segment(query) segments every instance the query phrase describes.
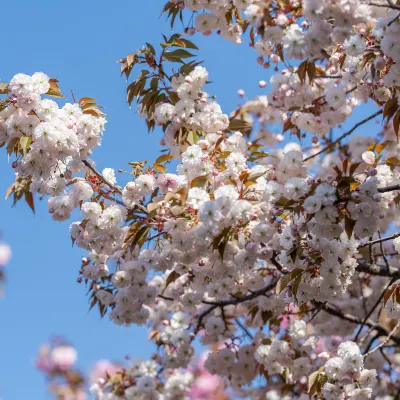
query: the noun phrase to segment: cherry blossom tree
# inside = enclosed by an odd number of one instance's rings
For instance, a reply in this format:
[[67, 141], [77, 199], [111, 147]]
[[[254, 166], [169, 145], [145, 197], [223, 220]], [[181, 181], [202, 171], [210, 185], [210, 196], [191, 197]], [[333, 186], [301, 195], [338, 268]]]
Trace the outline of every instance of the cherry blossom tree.
[[[148, 130], [162, 129], [161, 154], [153, 163], [131, 161], [131, 181], [118, 183], [112, 167], [99, 171], [93, 158], [106, 126], [106, 117], [94, 99], [88, 97], [66, 104], [57, 81], [40, 72], [30, 76], [19, 73], [0, 87], [4, 98], [0, 104], [0, 139], [11, 159], [16, 178], [6, 194], [17, 202], [24, 199], [34, 210], [34, 198], [46, 198], [54, 221], [67, 221], [74, 209], [80, 209], [82, 218], [69, 226], [73, 244], [88, 251], [81, 264], [79, 282], [87, 284], [92, 307], [118, 325], [147, 325], [158, 351], [149, 360], [97, 381], [90, 389], [98, 399], [191, 399], [195, 374], [190, 372], [197, 340], [207, 351], [203, 368], [227, 388], [227, 396], [257, 399], [400, 399], [400, 222], [400, 147], [399, 143], [400, 107], [397, 100], [400, 89], [400, 5], [392, 0], [293, 0], [176, 0], [167, 2], [162, 12], [176, 29], [182, 22], [185, 28], [155, 46], [148, 43], [120, 60], [122, 75], [128, 80], [127, 103], [137, 103], [138, 114], [146, 120]], [[232, 42], [250, 44], [260, 67], [275, 70], [269, 82], [258, 82], [265, 94], [249, 101], [240, 89], [241, 105], [226, 115], [215, 98], [207, 93], [208, 71], [197, 59], [196, 35], [212, 36], [217, 33]], [[352, 112], [360, 106], [364, 117], [353, 124]]]

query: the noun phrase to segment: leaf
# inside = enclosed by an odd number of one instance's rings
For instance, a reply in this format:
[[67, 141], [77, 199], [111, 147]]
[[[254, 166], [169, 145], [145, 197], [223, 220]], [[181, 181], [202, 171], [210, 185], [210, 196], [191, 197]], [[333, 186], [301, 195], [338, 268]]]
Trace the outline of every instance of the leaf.
[[162, 174], [163, 174], [167, 171], [167, 167], [161, 164], [159, 164], [155, 163], [154, 165], [153, 163], [153, 168]]
[[318, 380], [320, 372], [319, 371], [315, 371], [309, 376], [308, 380], [308, 384], [307, 389], [310, 396], [312, 396], [316, 393], [312, 393], [312, 388], [315, 387], [316, 384]]
[[144, 221], [137, 221], [133, 223], [132, 223], [129, 228], [128, 231], [125, 236], [124, 241], [124, 245], [129, 247], [136, 234], [140, 228], [144, 223]]
[[398, 101], [397, 97], [395, 97], [390, 99], [389, 99], [384, 106], [383, 111], [383, 118], [387, 118], [388, 122], [390, 119], [398, 109]]
[[397, 285], [393, 285], [387, 289], [385, 293], [383, 298], [384, 300], [383, 304], [385, 308], [387, 302], [392, 296], [394, 292], [397, 288]]
[[88, 104], [96, 104], [96, 100], [93, 98], [87, 97], [83, 97], [85, 98], [81, 98], [78, 103], [81, 107], [83, 107]]
[[252, 124], [248, 122], [241, 119], [233, 119], [232, 121], [231, 119], [228, 129], [231, 131], [239, 131], [244, 134], [251, 133], [252, 125]]
[[156, 52], [154, 48], [151, 44], [146, 42], [146, 44], [151, 53], [155, 56], [156, 54]]
[[49, 80], [50, 87], [47, 93], [46, 94], [52, 97], [60, 98], [64, 98], [64, 97], [57, 83], [58, 81], [58, 80], [53, 78]]
[[179, 39], [179, 40], [184, 43], [186, 48], [190, 48], [193, 49], [198, 50], [198, 47], [192, 42], [186, 39], [182, 38]]
[[[278, 294], [282, 292], [288, 285], [291, 281], [300, 277], [301, 280], [301, 275], [303, 274], [304, 270], [300, 269], [294, 269], [288, 274], [282, 277], [278, 282], [276, 288], [276, 293]], [[299, 281], [298, 286], [300, 283]]]
[[292, 293], [296, 300], [297, 302], [297, 295], [300, 283], [301, 283], [301, 274], [300, 274], [296, 276], [292, 285]]
[[195, 144], [199, 141], [200, 137], [197, 133], [196, 131], [190, 131], [186, 139], [191, 145]]
[[377, 144], [376, 149], [375, 149], [378, 154], [382, 154], [381, 153], [390, 142], [388, 141], [386, 141], [380, 144]]
[[348, 237], [350, 239], [352, 236], [355, 224], [355, 221], [354, 221], [346, 215], [345, 216], [345, 230]]
[[7, 190], [5, 196], [5, 200], [7, 200], [9, 196], [13, 193], [14, 189], [14, 183], [10, 185]]
[[25, 155], [32, 141], [32, 137], [30, 136], [22, 136], [19, 141], [20, 145], [24, 155]]
[[307, 66], [307, 74], [309, 78], [310, 84], [311, 84], [315, 77], [316, 73], [316, 67], [314, 63], [315, 62], [309, 62]]
[[354, 191], [360, 186], [360, 182], [356, 181], [351, 183], [350, 184], [350, 191]]
[[172, 157], [174, 156], [172, 156], [168, 154], [163, 154], [165, 155], [162, 155], [156, 159], [155, 163], [157, 164], [168, 161], [174, 158]]
[[399, 140], [399, 136], [400, 118], [400, 109], [396, 114], [393, 120], [393, 126], [396, 136], [398, 142]]
[[169, 275], [167, 279], [165, 287], [163, 291], [164, 292], [169, 285], [178, 279], [181, 275], [174, 270], [169, 274]]
[[10, 103], [11, 102], [7, 99], [3, 99], [5, 100], [0, 101], [0, 112], [7, 108], [7, 107]]
[[137, 56], [135, 55], [137, 54], [132, 53], [130, 55], [129, 53], [126, 59], [127, 66], [130, 68], [135, 62]]
[[163, 58], [171, 62], [182, 62], [182, 59], [194, 57], [195, 56], [186, 50], [182, 49], [178, 49], [173, 51], [163, 53]]
[[7, 94], [9, 91], [8, 84], [6, 83], [1, 83], [0, 86], [0, 94]]
[[201, 176], [194, 178], [191, 182], [190, 188], [197, 187], [202, 187], [202, 188], [207, 184], [208, 180], [208, 176], [206, 175], [202, 176]]
[[136, 234], [131, 244], [131, 247], [132, 249], [136, 247], [137, 245], [140, 249], [142, 247], [147, 238], [147, 236], [151, 228], [150, 226], [143, 226], [143, 227], [139, 229], [139, 230]]
[[34, 200], [33, 196], [31, 192], [27, 191], [26, 193], [25, 191], [25, 200], [26, 202], [29, 206], [33, 212], [34, 213], [35, 213]]
[[297, 70], [297, 73], [302, 84], [304, 84], [306, 76], [307, 69], [308, 63], [307, 59], [306, 61], [303, 61], [299, 66]]
[[396, 157], [391, 157], [386, 159], [386, 164], [396, 166], [400, 166], [400, 160]]
[[349, 171], [350, 176], [352, 176], [361, 163], [355, 163], [351, 165]]
[[287, 287], [291, 280], [291, 279], [290, 275], [285, 275], [277, 282], [276, 289], [276, 293], [279, 294]]

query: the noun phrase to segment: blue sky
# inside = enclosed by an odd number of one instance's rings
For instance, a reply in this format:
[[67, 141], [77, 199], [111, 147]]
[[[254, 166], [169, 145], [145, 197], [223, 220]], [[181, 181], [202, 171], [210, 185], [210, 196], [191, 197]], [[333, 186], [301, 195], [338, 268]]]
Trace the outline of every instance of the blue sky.
[[[173, 33], [160, 12], [165, 0], [155, 0], [144, 2], [136, 0], [121, 0], [114, 2], [102, 0], [39, 1], [21, 0], [5, 2], [2, 6], [2, 24], [3, 40], [0, 79], [7, 81], [17, 72], [31, 74], [39, 70], [59, 79], [62, 90], [70, 100], [71, 89], [77, 97], [94, 97], [104, 106], [108, 121], [102, 146], [96, 150], [94, 157], [100, 169], [108, 167], [129, 169], [128, 161], [152, 160], [158, 157], [160, 133], [147, 134], [145, 123], [127, 106], [125, 94], [126, 82], [119, 75], [119, 65], [115, 61], [138, 49], [146, 41], [156, 45], [162, 40], [161, 33], [168, 35]], [[36, 201], [36, 215], [23, 203], [11, 209], [11, 201], [0, 201], [0, 232], [13, 249], [13, 258], [7, 269], [6, 297], [0, 301], [0, 398], [4, 400], [47, 399], [43, 378], [33, 367], [34, 357], [40, 345], [51, 335], [63, 335], [75, 345], [79, 352], [79, 365], [86, 370], [98, 359], [122, 360], [126, 353], [134, 357], [149, 357], [152, 350], [145, 329], [116, 327], [106, 319], [101, 320], [96, 311], [89, 313], [85, 287], [76, 283], [82, 252], [72, 247], [68, 232], [69, 222], [61, 223], [52, 221], [45, 202]], [[216, 94], [225, 112], [229, 112], [240, 102], [235, 92], [242, 87], [250, 97], [263, 93], [257, 84], [260, 79], [268, 80], [270, 72], [257, 65], [255, 52], [246, 45], [236, 46], [221, 38], [204, 38], [196, 35], [193, 39], [200, 48], [200, 59], [205, 61], [212, 83], [208, 88], [209, 93]], [[8, 164], [5, 149], [0, 149], [0, 198], [13, 181], [13, 172]], [[358, 120], [362, 113], [359, 109]]]

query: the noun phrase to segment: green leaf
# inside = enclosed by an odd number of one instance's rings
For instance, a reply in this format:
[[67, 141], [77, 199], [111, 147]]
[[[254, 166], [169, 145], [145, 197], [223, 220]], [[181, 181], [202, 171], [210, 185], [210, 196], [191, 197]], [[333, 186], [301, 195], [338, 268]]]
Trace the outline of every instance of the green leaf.
[[194, 57], [195, 56], [186, 50], [180, 49], [175, 50], [170, 52], [164, 52], [162, 57], [168, 61], [175, 62], [182, 62], [182, 59]]

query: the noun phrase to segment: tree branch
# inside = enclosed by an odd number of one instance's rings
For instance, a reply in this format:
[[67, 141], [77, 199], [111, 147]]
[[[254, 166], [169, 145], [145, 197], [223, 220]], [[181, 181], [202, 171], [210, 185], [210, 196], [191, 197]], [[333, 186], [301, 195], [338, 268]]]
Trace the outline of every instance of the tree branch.
[[82, 160], [82, 163], [89, 169], [99, 178], [108, 186], [114, 191], [121, 195], [122, 195], [122, 190], [118, 187], [117, 187], [112, 184], [94, 167], [86, 160]]
[[[111, 184], [101, 173], [86, 160], [82, 160], [82, 163], [89, 169], [100, 179], [115, 192], [122, 196], [122, 192], [121, 188]], [[146, 214], [148, 213], [147, 209], [143, 206], [140, 204], [135, 204], [135, 208]], [[116, 202], [119, 204], [125, 206], [122, 202], [118, 201]]]
[[321, 154], [335, 146], [337, 144], [346, 137], [350, 135], [352, 133], [360, 126], [364, 124], [374, 118], [383, 113], [383, 112], [384, 111], [380, 110], [375, 113], [356, 124], [352, 129], [342, 135], [337, 139], [316, 153], [308, 157], [303, 160], [304, 162], [309, 160]]
[[382, 265], [374, 264], [368, 264], [364, 261], [366, 260], [361, 260], [359, 261], [358, 262], [357, 271], [359, 272], [363, 272], [368, 273], [372, 275], [388, 277], [399, 279], [400, 279], [400, 269], [392, 267], [389, 267], [389, 271], [386, 266]]
[[358, 330], [354, 340], [356, 342], [363, 328], [366, 324], [366, 322], [375, 310], [379, 305], [384, 297], [385, 294], [388, 288], [394, 283], [396, 279], [391, 279], [391, 280], [387, 285], [381, 294], [376, 302], [362, 322], [362, 323]]
[[372, 246], [372, 245], [380, 243], [386, 241], [392, 240], [400, 236], [400, 233], [398, 233], [387, 237], [378, 239], [371, 241], [369, 241], [365, 243], [358, 246], [358, 248], [361, 248], [367, 246]]
[[261, 289], [254, 291], [248, 295], [235, 297], [234, 299], [224, 300], [214, 302], [208, 301], [203, 301], [204, 304], [210, 305], [212, 306], [205, 310], [198, 316], [198, 322], [194, 332], [197, 333], [200, 329], [202, 325], [203, 320], [206, 316], [217, 308], [222, 308], [226, 306], [232, 305], [236, 305], [244, 302], [252, 300], [260, 296], [264, 295], [271, 290], [275, 288], [277, 282], [275, 280], [274, 282]]
[[247, 336], [248, 336], [250, 340], [253, 340], [254, 338], [253, 336], [244, 324], [241, 323], [239, 319], [237, 319], [235, 320], [238, 326], [243, 330], [246, 335]]
[[378, 192], [381, 193], [389, 192], [391, 191], [400, 190], [400, 184], [396, 185], [394, 185], [381, 188], [378, 188]]
[[[355, 324], [360, 324], [364, 321], [353, 315], [349, 314], [345, 314], [328, 304], [325, 304], [323, 307], [324, 311], [343, 320], [345, 320]], [[381, 325], [367, 318], [364, 325], [372, 328], [376, 330], [382, 336], [386, 336], [390, 333]], [[392, 336], [392, 339], [399, 347], [400, 343], [400, 337]]]
[[393, 337], [397, 330], [400, 326], [400, 320], [399, 320], [393, 329], [387, 336], [384, 341], [374, 348], [365, 354], [364, 353], [364, 358], [368, 357], [370, 355], [382, 347], [389, 342], [389, 340]]

